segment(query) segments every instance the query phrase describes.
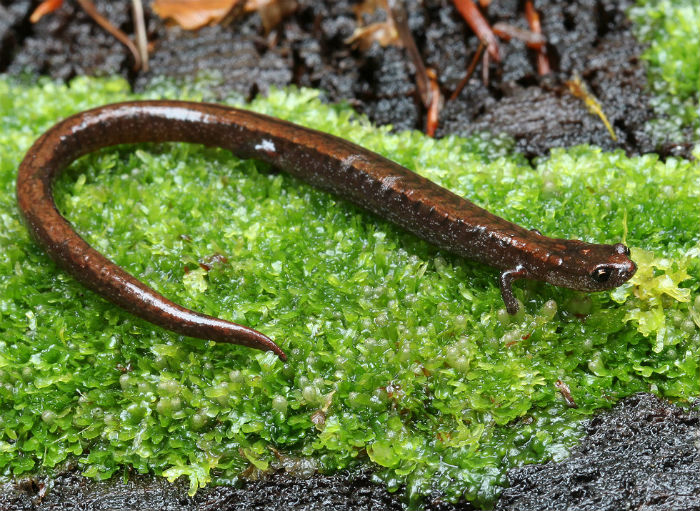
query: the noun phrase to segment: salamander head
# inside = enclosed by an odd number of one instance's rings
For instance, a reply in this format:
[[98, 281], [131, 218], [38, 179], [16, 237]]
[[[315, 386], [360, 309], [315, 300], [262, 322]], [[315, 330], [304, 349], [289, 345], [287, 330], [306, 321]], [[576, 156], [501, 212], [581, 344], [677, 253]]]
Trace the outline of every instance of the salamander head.
[[630, 250], [623, 244], [603, 245], [578, 242], [568, 246], [562, 255], [563, 263], [560, 271], [554, 272], [548, 276], [547, 280], [553, 284], [583, 291], [601, 291], [615, 288], [627, 281], [636, 273], [637, 266], [630, 258]]

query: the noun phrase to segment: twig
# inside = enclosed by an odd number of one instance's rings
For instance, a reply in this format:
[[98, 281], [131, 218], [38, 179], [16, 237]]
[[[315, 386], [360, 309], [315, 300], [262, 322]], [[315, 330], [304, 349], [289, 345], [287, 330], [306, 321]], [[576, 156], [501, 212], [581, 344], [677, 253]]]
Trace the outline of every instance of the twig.
[[426, 108], [430, 108], [432, 103], [431, 96], [431, 84], [423, 61], [414, 39], [410, 31], [408, 24], [407, 14], [403, 5], [402, 0], [388, 0], [389, 14], [392, 18], [400, 39], [405, 47], [414, 66], [416, 74], [416, 83], [421, 100], [423, 104]]
[[434, 137], [438, 124], [439, 114], [442, 107], [443, 99], [440, 90], [436, 72], [431, 67], [426, 70], [430, 82], [431, 94], [431, 102], [428, 108], [426, 123], [426, 134], [431, 137]]
[[526, 30], [503, 22], [496, 22], [492, 28], [494, 33], [500, 38], [506, 40], [513, 38], [520, 40], [526, 43], [528, 47], [538, 50], [546, 43], [546, 39], [539, 33], [530, 30]]
[[[539, 15], [534, 6], [532, 0], [526, 0], [525, 7], [525, 15], [533, 33], [542, 35], [541, 25]], [[537, 50], [537, 63], [539, 76], [542, 76], [550, 73], [551, 69], [545, 45], [536, 46], [528, 43], [529, 47]]]
[[488, 54], [493, 58], [495, 62], [500, 62], [500, 53], [497, 39], [489, 24], [472, 0], [453, 0], [454, 5], [477, 36], [486, 46]]
[[89, 0], [78, 0], [78, 2], [88, 15], [99, 25], [129, 49], [134, 59], [134, 70], [139, 70], [142, 66], [142, 60], [138, 49], [128, 36], [122, 31], [116, 27], [99, 13], [93, 3]]
[[479, 59], [482, 53], [485, 48], [485, 44], [481, 41], [467, 69], [466, 75], [460, 82], [450, 97], [451, 101], [455, 100], [459, 95], [470, 79], [474, 72]]
[[488, 51], [483, 52], [482, 59], [482, 79], [484, 86], [488, 86], [489, 82], [489, 65], [490, 67], [489, 55], [490, 55]]
[[132, 9], [134, 18], [136, 42], [141, 60], [142, 64], [141, 69], [144, 71], [148, 71], [149, 67], [148, 46], [145, 24], [142, 0], [132, 0]]
[[556, 389], [560, 392], [564, 399], [567, 407], [572, 408], [579, 408], [575, 401], [571, 393], [570, 387], [566, 383], [558, 378], [554, 385]]
[[36, 23], [45, 15], [56, 10], [63, 4], [63, 0], [45, 0], [33, 11], [30, 17], [30, 23]]

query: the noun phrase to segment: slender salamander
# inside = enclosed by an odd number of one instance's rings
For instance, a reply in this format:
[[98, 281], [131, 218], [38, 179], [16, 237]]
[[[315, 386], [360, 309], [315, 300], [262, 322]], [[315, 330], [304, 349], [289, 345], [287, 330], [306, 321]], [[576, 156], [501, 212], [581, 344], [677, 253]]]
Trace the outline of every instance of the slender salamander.
[[284, 360], [286, 355], [271, 339], [253, 329], [186, 309], [161, 296], [88, 245], [57, 210], [52, 193], [52, 184], [60, 172], [78, 157], [104, 147], [132, 143], [178, 141], [222, 147], [241, 157], [262, 160], [313, 185], [364, 207], [443, 249], [501, 270], [500, 287], [507, 311], [512, 314], [518, 311], [518, 302], [511, 289], [515, 279], [533, 279], [582, 291], [598, 291], [612, 289], [627, 281], [637, 270], [624, 244], [593, 244], [577, 240], [553, 239], [511, 223], [382, 156], [340, 138], [263, 115], [222, 105], [177, 101], [136, 101], [103, 106], [74, 115], [56, 124], [35, 142], [20, 165], [17, 182], [17, 197], [20, 210], [33, 237], [60, 266], [87, 287], [133, 314], [178, 334], [272, 351]]

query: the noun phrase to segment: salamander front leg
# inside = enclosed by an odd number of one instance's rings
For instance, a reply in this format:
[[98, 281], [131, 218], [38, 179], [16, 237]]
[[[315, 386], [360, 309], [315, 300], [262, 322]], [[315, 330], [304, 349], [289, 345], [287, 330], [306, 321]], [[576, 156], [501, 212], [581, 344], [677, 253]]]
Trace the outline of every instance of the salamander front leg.
[[508, 313], [512, 315], [516, 314], [518, 312], [519, 308], [518, 302], [513, 293], [512, 284], [514, 280], [525, 278], [527, 274], [526, 270], [521, 266], [519, 266], [514, 269], [505, 271], [500, 275], [500, 287], [502, 296]]

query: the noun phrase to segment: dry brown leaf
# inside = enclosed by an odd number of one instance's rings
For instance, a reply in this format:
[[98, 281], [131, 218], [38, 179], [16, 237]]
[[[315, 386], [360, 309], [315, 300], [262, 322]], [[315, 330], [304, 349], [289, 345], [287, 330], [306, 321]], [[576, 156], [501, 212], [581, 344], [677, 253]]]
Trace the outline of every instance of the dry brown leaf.
[[183, 28], [187, 30], [195, 30], [207, 25], [216, 24], [222, 21], [236, 6], [242, 0], [154, 0], [151, 5], [154, 12], [160, 17], [164, 19], [172, 19]]
[[[367, 51], [376, 40], [383, 48], [389, 45], [402, 46], [402, 42], [397, 29], [392, 18], [388, 12], [387, 0], [365, 0], [361, 3], [354, 7], [354, 10], [358, 25], [351, 36], [346, 39], [344, 43], [355, 47], [362, 51]], [[387, 20], [385, 21], [363, 26], [363, 16], [366, 14], [373, 14], [376, 10], [381, 8], [387, 11]]]
[[389, 45], [401, 46], [401, 42], [393, 23], [387, 22], [381, 22], [369, 25], [365, 27], [357, 27], [351, 36], [343, 42], [352, 45], [362, 51], [367, 51], [376, 40], [383, 48]]
[[364, 0], [363, 2], [357, 5], [353, 8], [358, 22], [361, 22], [363, 15], [367, 14], [370, 15], [374, 13], [377, 9], [381, 8], [388, 11], [387, 0]]
[[262, 21], [265, 31], [268, 32], [281, 22], [283, 19], [293, 13], [297, 7], [297, 0], [247, 0], [245, 7], [245, 12], [257, 11]]

